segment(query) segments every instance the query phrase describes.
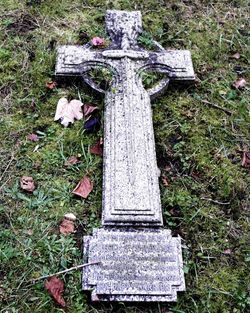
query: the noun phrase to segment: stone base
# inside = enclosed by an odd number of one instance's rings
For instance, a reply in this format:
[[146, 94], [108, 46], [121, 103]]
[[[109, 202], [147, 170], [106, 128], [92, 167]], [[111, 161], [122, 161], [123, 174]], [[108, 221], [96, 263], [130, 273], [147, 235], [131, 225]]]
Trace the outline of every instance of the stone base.
[[112, 229], [100, 229], [94, 230], [93, 236], [84, 236], [84, 259], [85, 263], [100, 262], [99, 264], [91, 265], [84, 268], [83, 273], [82, 284], [83, 290], [92, 290], [91, 295], [92, 301], [158, 301], [168, 302], [177, 300], [177, 291], [184, 291], [185, 287], [180, 238], [173, 238], [169, 230], [159, 229]]

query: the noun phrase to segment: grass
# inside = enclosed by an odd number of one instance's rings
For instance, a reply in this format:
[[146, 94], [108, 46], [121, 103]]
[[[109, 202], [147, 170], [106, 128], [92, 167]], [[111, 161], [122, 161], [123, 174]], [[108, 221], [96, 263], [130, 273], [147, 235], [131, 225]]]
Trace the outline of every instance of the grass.
[[[241, 166], [241, 150], [250, 151], [249, 86], [242, 90], [232, 89], [232, 83], [239, 77], [245, 77], [249, 82], [249, 36], [247, 32], [247, 1], [169, 1], [163, 5], [163, 1], [105, 1], [37, 1], [6, 0], [1, 4], [0, 87], [1, 104], [0, 109], [0, 193], [0, 262], [0, 312], [113, 312], [126, 313], [133, 312], [164, 313], [169, 310], [176, 313], [241, 313], [250, 311], [249, 263], [250, 259], [249, 187], [250, 183], [249, 169]], [[165, 226], [171, 229], [174, 235], [182, 235], [187, 291], [179, 295], [177, 303], [167, 304], [127, 305], [118, 303], [93, 305], [81, 291], [80, 272], [73, 272], [63, 276], [67, 306], [66, 310], [57, 307], [45, 290], [42, 282], [35, 285], [28, 283], [30, 279], [62, 270], [82, 262], [81, 249], [83, 234], [90, 234], [93, 228], [100, 226], [101, 202], [102, 162], [101, 157], [90, 155], [89, 148], [102, 134], [102, 130], [94, 134], [84, 132], [82, 122], [77, 122], [70, 128], [65, 129], [53, 122], [56, 104], [61, 96], [80, 98], [85, 102], [91, 102], [102, 107], [104, 101], [90, 92], [85, 92], [79, 83], [60, 85], [52, 91], [45, 86], [53, 77], [56, 56], [55, 47], [60, 44], [81, 44], [80, 34], [85, 31], [90, 38], [97, 36], [105, 36], [103, 18], [107, 8], [126, 9], [138, 9], [142, 11], [145, 32], [140, 40], [146, 45], [150, 45], [152, 36], [166, 48], [191, 49], [197, 79], [196, 86], [183, 88], [172, 86], [167, 93], [152, 104], [158, 163], [162, 174], [169, 181], [167, 187], [161, 182], [161, 195]], [[71, 191], [84, 174], [88, 174], [94, 182], [94, 190], [86, 201], [72, 196]], [[77, 217], [77, 234], [65, 237], [59, 234], [58, 227], [64, 213], [73, 212]], [[37, 184], [37, 189], [32, 196], [24, 193], [19, 189], [19, 178], [23, 175], [32, 176]], [[67, 169], [63, 163], [70, 155], [79, 155], [82, 162]], [[206, 104], [205, 100], [232, 111], [230, 115], [221, 110]], [[29, 133], [38, 133], [39, 142], [32, 142], [26, 139]], [[152, 76], [146, 74], [144, 83], [149, 84], [154, 81]], [[230, 57], [237, 51], [241, 56], [239, 61]]]

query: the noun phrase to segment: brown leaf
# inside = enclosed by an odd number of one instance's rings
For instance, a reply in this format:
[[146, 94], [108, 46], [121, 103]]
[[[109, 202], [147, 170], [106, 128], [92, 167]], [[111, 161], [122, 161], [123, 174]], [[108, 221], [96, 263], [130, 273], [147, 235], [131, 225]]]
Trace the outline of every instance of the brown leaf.
[[96, 144], [90, 147], [90, 153], [97, 155], [100, 155], [100, 157], [103, 153], [103, 142], [101, 137]]
[[167, 178], [166, 177], [162, 177], [162, 181], [164, 186], [167, 187], [169, 186], [169, 183]]
[[243, 151], [242, 157], [242, 161], [241, 166], [244, 167], [250, 167], [250, 152]]
[[237, 52], [231, 56], [231, 58], [236, 59], [240, 59], [240, 55], [241, 56], [239, 52]]
[[64, 285], [63, 281], [58, 278], [54, 276], [52, 276], [45, 281], [45, 288], [54, 299], [57, 303], [63, 307], [67, 306], [66, 305], [65, 301], [62, 295], [64, 290]]
[[38, 135], [33, 133], [28, 135], [27, 134], [27, 139], [31, 141], [35, 142], [39, 141]]
[[75, 156], [71, 156], [65, 161], [64, 165], [67, 166], [69, 166], [74, 165], [80, 162], [78, 158]]
[[57, 84], [55, 83], [57, 82], [51, 81], [49, 82], [47, 82], [46, 85], [47, 88], [52, 90], [53, 89], [55, 88]]
[[22, 177], [21, 177], [20, 181], [20, 185], [21, 189], [32, 193], [35, 189], [36, 188], [35, 185], [33, 178], [28, 176], [24, 176]]
[[244, 78], [240, 78], [233, 83], [233, 87], [237, 89], [242, 89], [244, 88], [246, 84], [246, 80]]
[[72, 192], [74, 194], [80, 196], [84, 198], [87, 198], [89, 194], [92, 190], [93, 188], [93, 184], [88, 176], [85, 176], [77, 185], [75, 188]]
[[99, 109], [98, 108], [98, 107], [90, 105], [91, 104], [85, 104], [83, 108], [84, 116], [88, 116], [89, 115], [93, 112]]
[[74, 223], [75, 222], [69, 219], [65, 218], [64, 218], [59, 227], [59, 229], [60, 233], [65, 235], [73, 233], [75, 230]]

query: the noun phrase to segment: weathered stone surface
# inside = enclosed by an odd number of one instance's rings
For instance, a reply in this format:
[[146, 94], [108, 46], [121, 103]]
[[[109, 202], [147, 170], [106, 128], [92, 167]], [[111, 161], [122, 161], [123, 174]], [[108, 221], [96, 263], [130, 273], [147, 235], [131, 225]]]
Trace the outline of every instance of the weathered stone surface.
[[[93, 235], [84, 237], [84, 248], [85, 262], [94, 262], [98, 261], [102, 263], [83, 268], [83, 290], [92, 290], [92, 301], [175, 301], [177, 292], [185, 289], [181, 250], [180, 238], [173, 238], [168, 230], [164, 230], [160, 228], [163, 224], [159, 190], [154, 138], [150, 100], [165, 91], [170, 81], [182, 81], [189, 82], [195, 80], [190, 51], [166, 51], [155, 41], [156, 51], [147, 51], [138, 45], [137, 38], [142, 29], [141, 15], [139, 11], [132, 12], [122, 11], [107, 11], [106, 18], [106, 28], [111, 40], [110, 46], [105, 49], [92, 50], [90, 43], [84, 46], [62, 46], [58, 48], [58, 55], [56, 69], [56, 76], [79, 76], [94, 89], [105, 94], [104, 131], [104, 147], [102, 219], [103, 228], [95, 231]], [[110, 70], [114, 76], [109, 90], [104, 92], [90, 77], [87, 71], [97, 67], [104, 67]], [[140, 77], [141, 71], [155, 71], [167, 74], [152, 88], [145, 91]]]
[[94, 230], [93, 237], [89, 236], [84, 237], [85, 247], [84, 253], [86, 262], [100, 262], [100, 264], [86, 267], [83, 272], [83, 290], [92, 290], [92, 300], [137, 301], [176, 301], [176, 291], [184, 290], [185, 287], [182, 266], [181, 247], [180, 238], [173, 238], [169, 230], [157, 229], [154, 230], [150, 229], [141, 230], [131, 229], [127, 230], [105, 229]]

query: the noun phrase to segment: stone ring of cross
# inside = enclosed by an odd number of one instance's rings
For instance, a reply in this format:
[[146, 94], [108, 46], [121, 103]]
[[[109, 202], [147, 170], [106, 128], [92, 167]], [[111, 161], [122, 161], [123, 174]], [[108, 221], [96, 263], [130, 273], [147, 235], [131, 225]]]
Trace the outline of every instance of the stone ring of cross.
[[[163, 73], [167, 76], [158, 81], [152, 88], [146, 89], [151, 99], [153, 99], [157, 96], [165, 92], [169, 84], [170, 80], [169, 75], [171, 75], [171, 67], [159, 64], [146, 64], [137, 70], [137, 80], [140, 80], [143, 72], [146, 71], [154, 71]], [[112, 78], [111, 87], [119, 77], [119, 68], [117, 69], [110, 65], [109, 63], [95, 60], [95, 62], [91, 61], [85, 63], [83, 67], [79, 66], [79, 71], [84, 82], [88, 84], [92, 88], [98, 92], [105, 94], [106, 90], [101, 88], [91, 77], [89, 73], [92, 69], [99, 68], [104, 68], [108, 70], [112, 74]], [[136, 50], [131, 50], [127, 49], [125, 54], [121, 48], [116, 50], [102, 49], [104, 50], [98, 49], [98, 51], [104, 56], [108, 56], [125, 57], [133, 56], [134, 59], [140, 59], [143, 55], [147, 60], [150, 56], [147, 52], [138, 46]], [[160, 44], [153, 40], [152, 42], [155, 47], [157, 51], [166, 51]], [[82, 47], [86, 50], [88, 50], [92, 47], [91, 42], [89, 42]], [[122, 36], [127, 35], [123, 30]]]

